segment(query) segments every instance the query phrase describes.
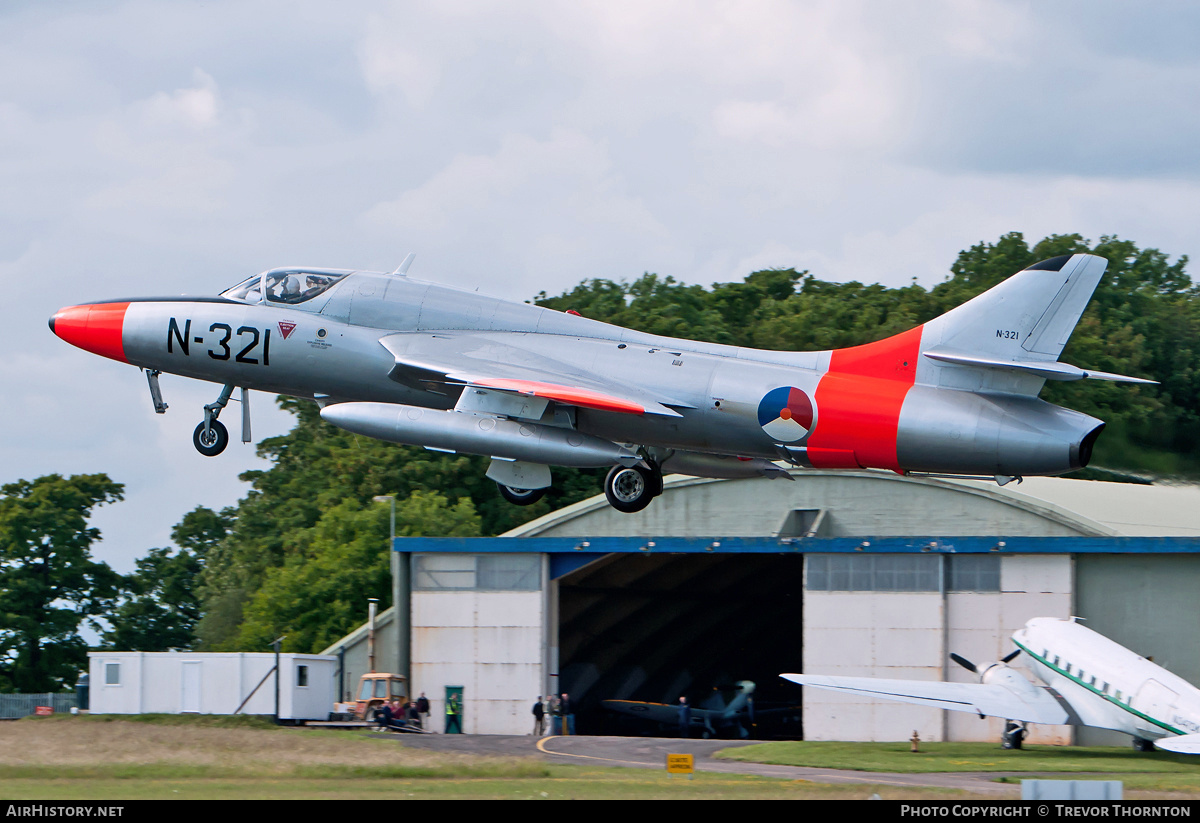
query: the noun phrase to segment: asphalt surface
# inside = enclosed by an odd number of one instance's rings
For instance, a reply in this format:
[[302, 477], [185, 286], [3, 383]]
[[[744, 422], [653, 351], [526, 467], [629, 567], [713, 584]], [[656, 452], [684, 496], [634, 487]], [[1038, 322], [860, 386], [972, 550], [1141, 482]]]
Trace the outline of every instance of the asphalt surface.
[[962, 790], [999, 799], [1019, 797], [1019, 785], [995, 783], [1001, 773], [959, 773], [905, 774], [784, 766], [713, 759], [717, 751], [750, 744], [759, 741], [687, 740], [663, 738], [583, 736], [537, 738], [533, 736], [413, 734], [380, 734], [406, 747], [484, 755], [536, 757], [554, 763], [618, 767], [664, 769], [666, 754], [692, 753], [697, 771], [744, 774], [834, 784], [868, 784], [898, 787], [939, 787]]

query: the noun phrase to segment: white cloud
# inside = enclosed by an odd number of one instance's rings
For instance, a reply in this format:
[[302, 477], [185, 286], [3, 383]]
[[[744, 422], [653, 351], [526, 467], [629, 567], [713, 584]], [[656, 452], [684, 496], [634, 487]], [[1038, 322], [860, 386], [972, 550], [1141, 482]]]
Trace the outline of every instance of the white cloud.
[[174, 89], [171, 93], [159, 92], [135, 105], [143, 125], [151, 128], [180, 126], [199, 129], [215, 127], [218, 121], [220, 101], [216, 82], [210, 75], [197, 67], [193, 72], [194, 87]]

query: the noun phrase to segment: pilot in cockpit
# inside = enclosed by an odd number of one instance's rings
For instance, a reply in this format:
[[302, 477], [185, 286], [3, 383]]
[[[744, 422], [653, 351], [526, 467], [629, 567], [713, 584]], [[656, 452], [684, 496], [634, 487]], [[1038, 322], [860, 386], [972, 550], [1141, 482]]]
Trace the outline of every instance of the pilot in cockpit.
[[284, 280], [281, 298], [283, 302], [296, 302], [300, 295], [299, 279], [294, 275], [288, 275]]

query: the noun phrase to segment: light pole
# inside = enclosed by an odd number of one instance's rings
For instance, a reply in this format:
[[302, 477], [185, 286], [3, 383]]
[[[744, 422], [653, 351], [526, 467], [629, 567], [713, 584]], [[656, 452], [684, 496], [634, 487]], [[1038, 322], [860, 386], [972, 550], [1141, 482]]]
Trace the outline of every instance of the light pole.
[[407, 690], [412, 691], [409, 675], [410, 607], [410, 597], [408, 553], [395, 552], [395, 495], [379, 495], [372, 499], [377, 502], [388, 502], [390, 506], [390, 538], [388, 547], [390, 557], [392, 580], [393, 620], [397, 636], [396, 652], [397, 656], [395, 673], [402, 675], [405, 679]]

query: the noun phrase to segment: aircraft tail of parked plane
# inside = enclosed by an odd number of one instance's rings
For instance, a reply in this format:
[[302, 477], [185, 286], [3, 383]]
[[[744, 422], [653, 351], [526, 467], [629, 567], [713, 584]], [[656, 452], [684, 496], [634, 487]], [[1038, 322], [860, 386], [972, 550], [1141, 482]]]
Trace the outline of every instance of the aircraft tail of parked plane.
[[340, 269], [282, 268], [261, 272], [214, 297], [114, 300], [62, 308], [49, 322], [54, 333], [74, 346], [145, 370], [156, 413], [166, 412], [158, 377], [168, 372], [224, 385], [192, 436], [197, 450], [208, 457], [221, 453], [230, 438], [218, 417], [240, 387], [244, 441], [249, 441], [248, 389], [313, 399], [327, 422], [357, 434], [436, 450], [490, 456], [487, 474], [511, 504], [533, 505], [552, 484], [550, 466], [606, 467], [605, 495], [622, 512], [642, 511], [661, 491], [665, 471], [704, 477], [792, 477], [776, 463], [824, 469], [863, 469], [990, 478], [1002, 484], [1020, 476], [1061, 474], [1087, 465], [1104, 422], [1038, 399], [1044, 380], [1108, 379], [1149, 382], [1062, 364], [1057, 359], [1108, 263], [1098, 256], [1076, 253], [1041, 261], [937, 319], [887, 339], [846, 349], [812, 352], [767, 351], [652, 335], [541, 307], [511, 302], [407, 277], [408, 259], [392, 274]]
[[[844, 693], [998, 717], [1009, 720], [1005, 743], [1019, 748], [1027, 723], [1088, 726], [1129, 733], [1140, 750], [1160, 749], [1200, 755], [1200, 690], [1180, 677], [1078, 623], [1076, 619], [1042, 618], [1033, 618], [1011, 637], [1018, 649], [1000, 661], [977, 667], [956, 654], [950, 657], [979, 676], [980, 683], [921, 681], [783, 673], [783, 678], [802, 685]], [[1036, 685], [1007, 664], [1024, 652], [1028, 667], [1043, 685]]]

